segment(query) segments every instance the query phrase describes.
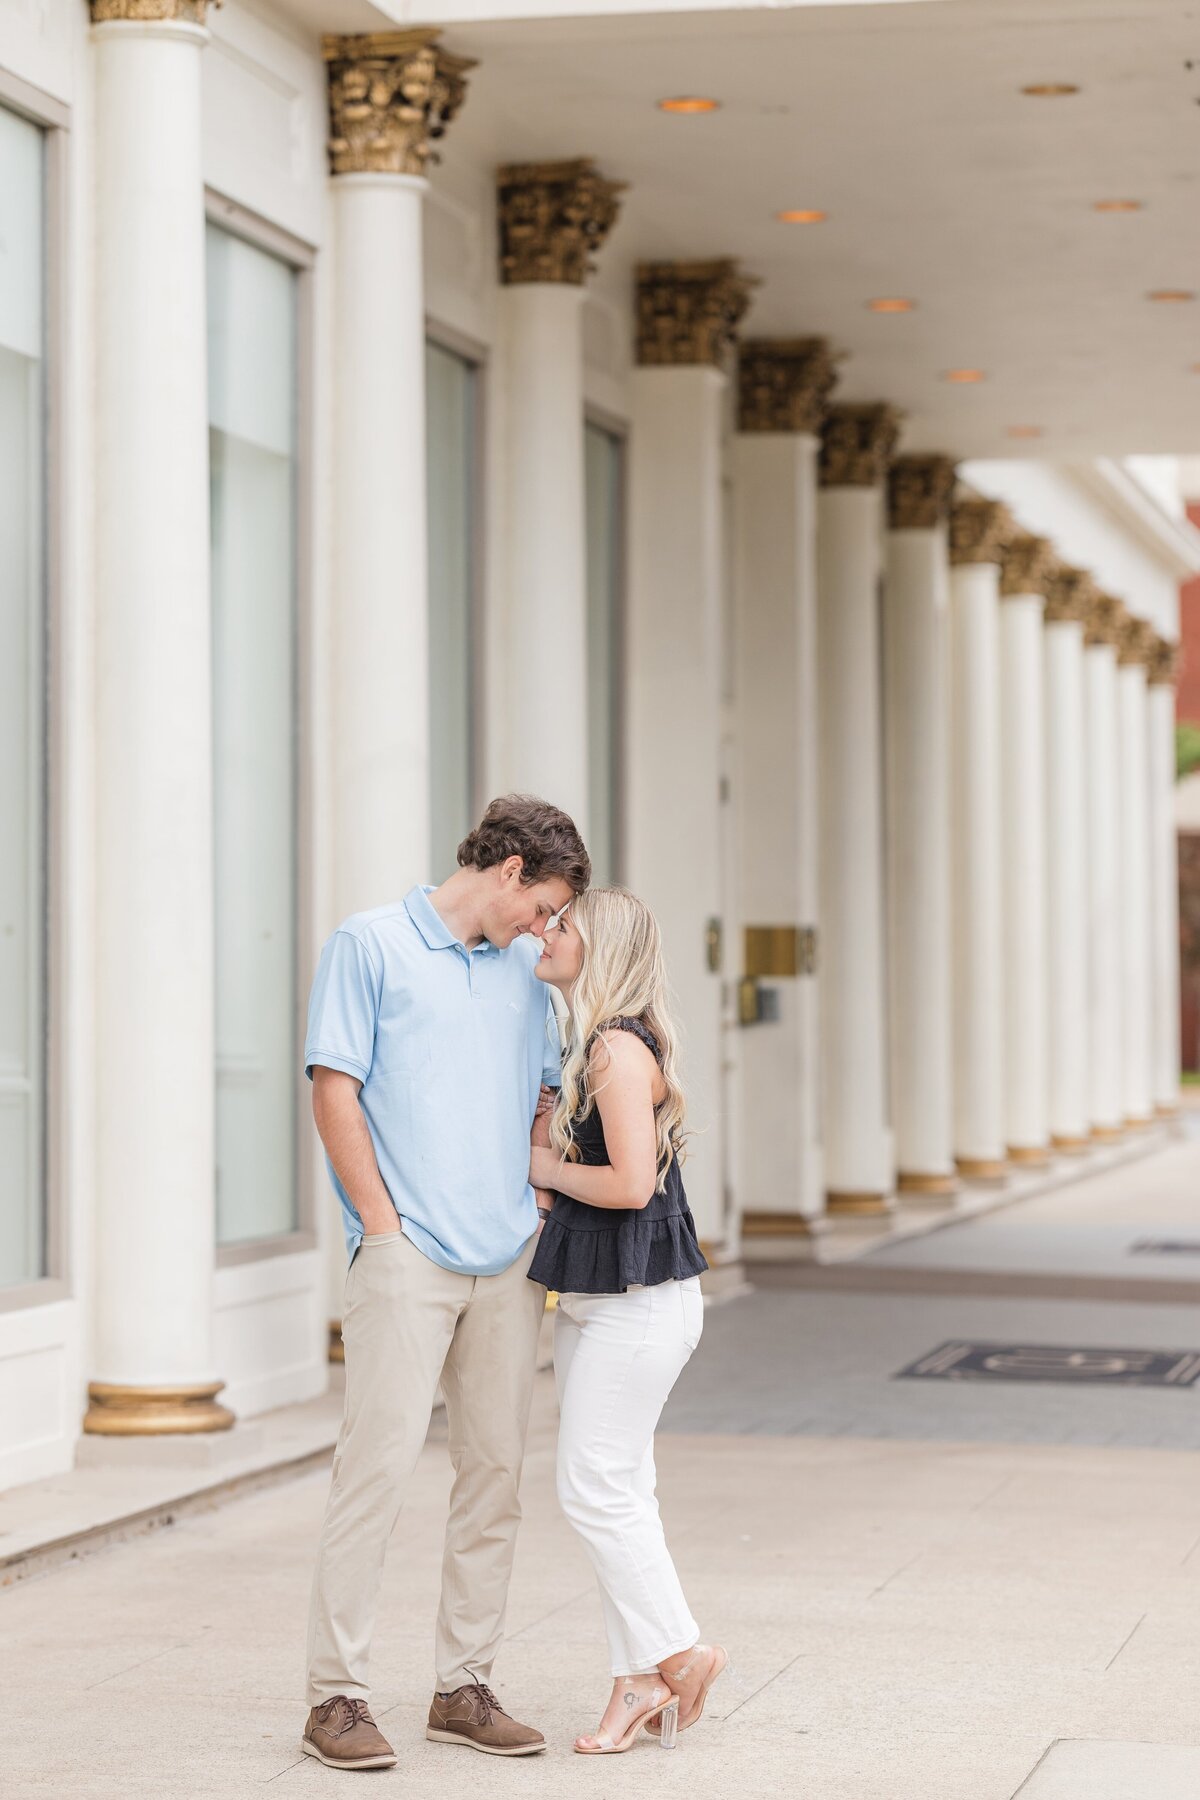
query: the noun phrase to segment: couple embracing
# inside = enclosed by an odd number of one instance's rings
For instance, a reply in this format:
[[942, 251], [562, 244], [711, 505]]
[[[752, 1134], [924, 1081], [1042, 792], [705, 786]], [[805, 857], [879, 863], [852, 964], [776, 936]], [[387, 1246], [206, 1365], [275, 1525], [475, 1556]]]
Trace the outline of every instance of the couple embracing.
[[[546, 1288], [559, 1293], [553, 1354], [561, 1415], [556, 1476], [560, 1501], [596, 1571], [615, 1685], [597, 1730], [574, 1741], [583, 1755], [626, 1751], [646, 1732], [667, 1747], [702, 1714], [708, 1689], [727, 1664], [723, 1648], [702, 1644], [668, 1552], [655, 1498], [654, 1433], [665, 1399], [702, 1335], [701, 1255], [678, 1167], [684, 1112], [657, 925], [645, 905], [619, 889], [589, 889], [590, 859], [570, 818], [541, 800], [512, 795], [496, 801], [458, 850], [458, 868], [438, 889], [414, 888], [403, 901], [348, 919], [324, 947], [311, 998], [305, 1056], [316, 1122], [342, 1209], [349, 1257], [344, 1316], [346, 1407], [320, 1540], [309, 1617], [306, 1753], [348, 1771], [392, 1766], [397, 1757], [369, 1713], [368, 1661], [386, 1548], [442, 1389], [453, 1472], [427, 1737], [500, 1756], [544, 1750], [542, 1732], [507, 1715], [489, 1685], [501, 1639], [520, 1508], [518, 1493]], [[567, 1002], [563, 1048], [550, 987]]]

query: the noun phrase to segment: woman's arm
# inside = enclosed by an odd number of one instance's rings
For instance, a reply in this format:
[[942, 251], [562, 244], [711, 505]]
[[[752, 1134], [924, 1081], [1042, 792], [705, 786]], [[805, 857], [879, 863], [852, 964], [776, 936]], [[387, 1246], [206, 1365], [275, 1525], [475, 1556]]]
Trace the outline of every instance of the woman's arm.
[[589, 1076], [604, 1132], [609, 1158], [608, 1166], [588, 1166], [560, 1160], [557, 1151], [536, 1149], [532, 1153], [531, 1180], [535, 1186], [550, 1186], [565, 1195], [594, 1206], [618, 1209], [642, 1209], [651, 1201], [657, 1183], [657, 1143], [654, 1113], [654, 1089], [658, 1073], [656, 1061], [648, 1048], [630, 1032], [615, 1030], [598, 1038], [589, 1058]]

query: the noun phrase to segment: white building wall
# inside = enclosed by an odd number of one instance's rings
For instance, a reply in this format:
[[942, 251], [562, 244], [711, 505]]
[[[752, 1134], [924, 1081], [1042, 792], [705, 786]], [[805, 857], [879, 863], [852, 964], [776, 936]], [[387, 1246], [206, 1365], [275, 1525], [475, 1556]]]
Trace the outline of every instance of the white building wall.
[[[53, 792], [57, 906], [51, 923], [59, 973], [54, 1021], [56, 1278], [11, 1306], [0, 1293], [0, 1487], [70, 1466], [93, 1355], [95, 1069], [106, 1045], [104, 1022], [95, 1017], [93, 468], [92, 51], [86, 6], [74, 5], [0, 5], [0, 72], [46, 94], [48, 117], [68, 108], [63, 172], [67, 199], [58, 254], [68, 303], [58, 335], [60, 477], [52, 497], [52, 528], [60, 545]], [[209, 12], [211, 41], [203, 57], [204, 176], [217, 217], [227, 201], [312, 250], [309, 438], [312, 505], [306, 523], [307, 802], [302, 855], [307, 966], [337, 919], [330, 758], [331, 542], [328, 469], [336, 323], [330, 309], [330, 189], [326, 157], [326, 74], [313, 37], [277, 14], [232, 4]], [[428, 320], [480, 357], [484, 374], [484, 590], [485, 742], [479, 779], [485, 793], [507, 786], [512, 760], [496, 689], [504, 668], [506, 524], [499, 502], [506, 402], [498, 365], [494, 169], [485, 156], [460, 152], [451, 128], [425, 204], [425, 289]], [[315, 1137], [306, 1131], [314, 1229], [284, 1252], [220, 1263], [215, 1280], [216, 1363], [235, 1411], [247, 1414], [319, 1391], [326, 1381], [325, 1328], [344, 1264], [340, 1227]], [[1053, 537], [1062, 557], [1094, 570], [1100, 583], [1174, 635], [1179, 567], [1170, 536], [1115, 492], [1108, 505], [1103, 481], [1027, 462], [966, 464], [960, 473], [977, 490], [1009, 501], [1024, 528]], [[584, 402], [621, 427], [631, 414], [632, 251], [619, 223], [588, 286], [583, 315]], [[688, 973], [710, 1083], [693, 1165], [703, 1222], [710, 1232], [720, 1221], [716, 980], [698, 968]], [[715, 907], [719, 882], [706, 874], [704, 891], [686, 894], [687, 943], [697, 956], [702, 919]], [[717, 716], [697, 754], [715, 775]], [[644, 671], [642, 692], [654, 703], [654, 673]], [[588, 147], [564, 142], [553, 153], [575, 155]], [[745, 1191], [737, 1203], [754, 1208], [762, 1197]]]

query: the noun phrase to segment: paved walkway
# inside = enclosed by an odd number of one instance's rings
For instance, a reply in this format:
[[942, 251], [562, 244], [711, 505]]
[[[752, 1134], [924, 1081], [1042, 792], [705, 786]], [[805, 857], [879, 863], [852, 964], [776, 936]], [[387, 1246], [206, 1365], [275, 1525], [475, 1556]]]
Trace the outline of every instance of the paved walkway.
[[[546, 1730], [550, 1751], [514, 1764], [428, 1743], [422, 1736], [448, 1470], [440, 1428], [430, 1437], [392, 1550], [375, 1653], [378, 1716], [401, 1754], [395, 1772], [361, 1778], [380, 1790], [434, 1800], [459, 1793], [622, 1796], [812, 1796], [814, 1800], [1196, 1800], [1200, 1777], [1200, 1390], [896, 1380], [899, 1370], [945, 1340], [1200, 1350], [1200, 1311], [1145, 1302], [838, 1292], [776, 1286], [710, 1311], [704, 1343], [674, 1398], [660, 1443], [660, 1497], [682, 1576], [705, 1632], [729, 1642], [739, 1674], [716, 1689], [708, 1718], [669, 1755], [649, 1746], [601, 1764], [571, 1755], [572, 1734], [593, 1724], [608, 1685], [596, 1602], [585, 1560], [552, 1501], [553, 1385], [540, 1376], [507, 1646], [496, 1676], [502, 1699]], [[300, 1666], [308, 1577], [327, 1478], [323, 1472], [236, 1500], [0, 1593], [0, 1674], [6, 1703], [0, 1793], [77, 1800], [345, 1793], [350, 1780], [298, 1755]], [[1175, 1173], [1193, 1197], [1172, 1228], [1200, 1237], [1200, 1143], [1190, 1144]], [[1147, 1170], [1132, 1170], [1121, 1231], [1139, 1231]], [[1122, 1203], [1106, 1192], [1096, 1198], [1107, 1221]]]

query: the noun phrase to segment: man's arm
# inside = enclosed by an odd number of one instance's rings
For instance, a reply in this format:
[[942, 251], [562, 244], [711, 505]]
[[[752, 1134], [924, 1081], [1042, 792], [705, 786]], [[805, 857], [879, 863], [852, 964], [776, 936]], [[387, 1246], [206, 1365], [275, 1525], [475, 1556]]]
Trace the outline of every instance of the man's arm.
[[349, 1074], [320, 1065], [312, 1067], [314, 1120], [323, 1146], [340, 1181], [362, 1221], [365, 1234], [377, 1235], [400, 1230], [398, 1213], [380, 1173], [371, 1136], [358, 1099], [361, 1083]]
[[[551, 1144], [549, 1128], [549, 1120], [558, 1099], [558, 1090], [542, 1084], [531, 1130], [531, 1147], [549, 1149]], [[555, 1196], [551, 1190], [534, 1188], [535, 1199], [539, 1209], [552, 1209]]]

